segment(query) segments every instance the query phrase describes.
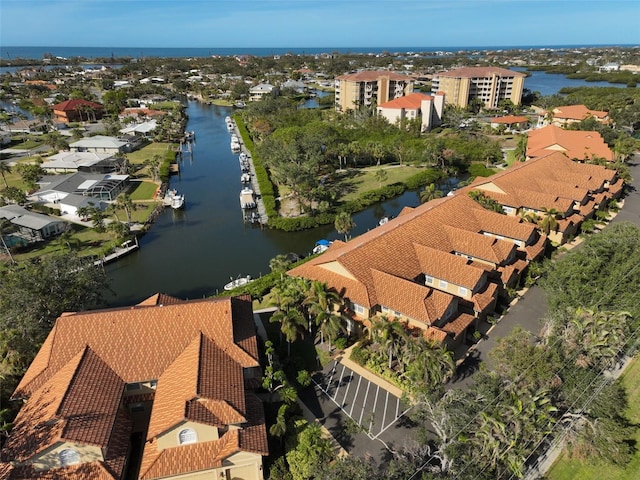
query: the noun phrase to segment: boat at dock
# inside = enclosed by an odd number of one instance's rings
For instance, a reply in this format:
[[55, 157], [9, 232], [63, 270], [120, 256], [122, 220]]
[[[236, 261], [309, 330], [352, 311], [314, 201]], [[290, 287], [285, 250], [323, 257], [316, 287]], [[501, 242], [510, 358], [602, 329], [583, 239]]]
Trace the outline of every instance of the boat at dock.
[[224, 290], [228, 291], [245, 285], [253, 281], [252, 277], [249, 275], [245, 275], [247, 276], [240, 276], [235, 279], [233, 279], [228, 283], [224, 286]]
[[163, 200], [163, 204], [166, 206], [169, 206], [174, 209], [180, 209], [184, 207], [185, 202], [185, 198], [184, 194], [179, 194], [176, 189], [171, 189], [167, 191]]
[[251, 182], [251, 175], [248, 173], [243, 173], [241, 176], [241, 182], [246, 184]]
[[254, 192], [250, 187], [246, 187], [241, 190], [240, 195], [240, 203], [242, 209], [251, 209], [256, 208], [257, 205], [255, 199]]

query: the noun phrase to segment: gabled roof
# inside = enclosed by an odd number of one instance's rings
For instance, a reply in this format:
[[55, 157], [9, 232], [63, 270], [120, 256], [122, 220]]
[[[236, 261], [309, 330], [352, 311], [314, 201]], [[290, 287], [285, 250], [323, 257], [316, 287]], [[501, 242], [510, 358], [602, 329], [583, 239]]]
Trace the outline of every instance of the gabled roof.
[[377, 108], [388, 109], [400, 109], [415, 110], [420, 109], [422, 105], [422, 101], [429, 100], [433, 100], [435, 97], [421, 93], [411, 93], [413, 94], [406, 95], [390, 101], [379, 104]]
[[114, 137], [101, 135], [95, 135], [97, 136], [87, 137], [82, 139], [78, 141], [74, 142], [69, 145], [72, 148], [120, 148], [128, 144], [126, 142], [118, 139]]
[[613, 153], [609, 148], [599, 133], [594, 131], [588, 131], [566, 130], [560, 127], [553, 125], [548, 126], [535, 130], [529, 131], [526, 156], [529, 157], [538, 157], [554, 151], [561, 151], [570, 159], [582, 160], [586, 158], [590, 160], [593, 156], [603, 158], [610, 161], [614, 159]]
[[584, 105], [569, 105], [565, 106], [560, 106], [553, 109], [553, 115], [555, 119], [563, 119], [580, 121], [591, 117], [595, 117], [600, 120], [604, 120], [608, 116], [608, 112], [604, 111], [590, 110]]
[[526, 73], [515, 71], [498, 67], [464, 67], [439, 73], [434, 76], [439, 77], [466, 78], [478, 78], [489, 77], [494, 75], [512, 77], [526, 77]]
[[82, 99], [70, 99], [54, 105], [50, 108], [55, 111], [75, 111], [83, 107], [90, 107], [96, 110], [103, 108], [103, 105], [93, 102]]
[[34, 230], [40, 230], [52, 224], [60, 223], [64, 223], [63, 220], [28, 210], [23, 207], [16, 205], [8, 205], [0, 207], [0, 218], [8, 219], [12, 224]]

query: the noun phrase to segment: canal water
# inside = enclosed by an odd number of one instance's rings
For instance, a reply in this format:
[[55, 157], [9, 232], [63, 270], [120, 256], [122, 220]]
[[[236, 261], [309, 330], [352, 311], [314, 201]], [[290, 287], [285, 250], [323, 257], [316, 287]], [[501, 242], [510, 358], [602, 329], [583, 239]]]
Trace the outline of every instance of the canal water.
[[[232, 111], [228, 108], [189, 102], [187, 108], [189, 119], [186, 129], [197, 134], [192, 155], [184, 154], [180, 175], [171, 177], [170, 186], [185, 194], [186, 202], [184, 211], [165, 210], [140, 240], [140, 250], [108, 266], [107, 272], [114, 295], [107, 298], [110, 305], [115, 306], [133, 304], [159, 291], [182, 298], [199, 298], [216, 293], [232, 278], [247, 274], [256, 277], [269, 272], [269, 260], [277, 255], [291, 252], [308, 255], [317, 240], [342, 238], [331, 225], [302, 232], [285, 232], [260, 228], [244, 222], [239, 201], [241, 171], [237, 155], [230, 151], [230, 137], [224, 119]], [[418, 192], [410, 191], [397, 198], [372, 207], [353, 216], [356, 226], [350, 235], [355, 236], [377, 226], [380, 219], [386, 216], [397, 216], [404, 206], [415, 206], [419, 204]]]

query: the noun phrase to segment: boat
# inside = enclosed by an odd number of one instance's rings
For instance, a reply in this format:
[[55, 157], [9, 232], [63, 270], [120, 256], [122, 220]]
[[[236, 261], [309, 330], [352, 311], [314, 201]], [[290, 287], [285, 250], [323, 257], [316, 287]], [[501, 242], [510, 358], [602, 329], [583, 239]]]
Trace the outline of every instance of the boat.
[[250, 183], [251, 179], [251, 177], [249, 173], [243, 173], [241, 176], [241, 182], [244, 183]]
[[256, 208], [256, 202], [254, 197], [254, 193], [252, 189], [248, 187], [246, 187], [241, 190], [240, 195], [240, 203], [242, 209], [249, 209]]
[[236, 102], [235, 102], [234, 106], [237, 108], [245, 108], [246, 106], [246, 104], [244, 102], [240, 101]]
[[329, 241], [325, 239], [322, 239], [317, 241], [312, 251], [312, 254], [318, 254], [322, 253], [328, 249], [333, 242]]
[[174, 209], [180, 209], [184, 207], [185, 199], [184, 194], [179, 194], [176, 189], [172, 189], [167, 191], [163, 200], [163, 204], [166, 206], [170, 206]]
[[381, 226], [385, 224], [389, 221], [389, 217], [384, 217], [379, 220], [378, 225]]
[[231, 123], [232, 122], [232, 118], [230, 116], [226, 116], [225, 118], [225, 122], [227, 123]]
[[247, 276], [239, 276], [235, 279], [231, 279], [231, 281], [224, 286], [224, 290], [228, 291], [245, 285], [253, 281], [252, 277], [249, 275], [245, 275]]

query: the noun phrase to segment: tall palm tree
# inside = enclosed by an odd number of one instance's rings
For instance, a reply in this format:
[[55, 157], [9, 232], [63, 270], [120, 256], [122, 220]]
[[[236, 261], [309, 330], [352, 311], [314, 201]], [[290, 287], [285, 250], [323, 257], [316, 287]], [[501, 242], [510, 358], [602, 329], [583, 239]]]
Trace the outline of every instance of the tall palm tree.
[[344, 234], [345, 242], [348, 238], [348, 234], [356, 225], [351, 216], [348, 212], [342, 211], [337, 214], [334, 221], [334, 227], [338, 233]]
[[435, 183], [432, 183], [426, 186], [424, 190], [420, 192], [420, 202], [423, 203], [439, 198], [443, 197], [443, 192], [436, 187]]
[[407, 334], [403, 325], [397, 321], [390, 321], [386, 316], [382, 316], [372, 322], [371, 333], [373, 340], [381, 346], [387, 352], [389, 363], [387, 368], [391, 369], [393, 364], [393, 359], [402, 351], [407, 339]]
[[270, 322], [280, 324], [280, 330], [287, 342], [288, 348], [288, 356], [290, 356], [291, 343], [298, 339], [299, 336], [303, 337], [308, 327], [308, 323], [301, 311], [296, 308], [292, 308], [288, 310], [278, 310], [270, 317]]
[[6, 188], [10, 187], [9, 186], [6, 179], [5, 175], [11, 173], [11, 167], [5, 162], [0, 160], [0, 174], [2, 177], [5, 187]]
[[327, 284], [319, 281], [312, 281], [308, 290], [307, 290], [303, 304], [307, 309], [309, 316], [310, 326], [313, 324], [318, 328], [321, 335], [321, 344], [326, 336], [329, 341], [329, 348], [331, 348], [331, 341], [335, 339], [338, 335], [346, 330], [342, 316], [338, 312], [342, 311], [343, 303], [342, 299], [338, 293], [328, 288]]
[[287, 256], [283, 254], [280, 254], [273, 258], [269, 261], [269, 265], [270, 269], [274, 272], [280, 272], [280, 280], [282, 281], [284, 276], [284, 272], [288, 269], [292, 262], [288, 260]]
[[442, 345], [438, 343], [430, 341], [423, 337], [410, 337], [407, 342], [400, 357], [405, 366], [405, 371], [402, 375], [409, 380], [409, 384], [414, 388], [422, 391], [429, 390], [442, 384], [451, 378], [455, 371], [455, 365], [452, 352], [448, 350]]
[[137, 205], [134, 203], [129, 195], [125, 193], [121, 193], [116, 199], [116, 201], [114, 205], [116, 209], [123, 210], [126, 216], [127, 220], [127, 224], [130, 225], [132, 221], [132, 212], [137, 209]]
[[554, 208], [547, 209], [545, 206], [541, 210], [543, 214], [542, 218], [538, 220], [538, 225], [547, 236], [552, 230], [557, 231], [559, 225], [557, 219], [560, 214], [560, 212]]

